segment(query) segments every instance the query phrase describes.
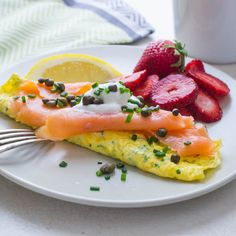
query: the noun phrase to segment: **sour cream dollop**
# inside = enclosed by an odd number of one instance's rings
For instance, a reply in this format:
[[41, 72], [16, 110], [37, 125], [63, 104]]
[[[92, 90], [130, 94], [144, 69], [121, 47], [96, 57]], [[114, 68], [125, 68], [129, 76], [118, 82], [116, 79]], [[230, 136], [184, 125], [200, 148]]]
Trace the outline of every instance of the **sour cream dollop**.
[[[118, 82], [108, 82], [110, 83], [99, 84], [95, 84], [94, 88], [90, 89], [89, 91], [85, 93], [80, 103], [76, 106], [74, 107], [80, 110], [99, 113], [107, 113], [120, 112], [122, 106], [127, 106], [128, 108], [133, 109], [139, 107], [140, 101], [137, 97], [131, 95], [130, 90], [127, 88], [122, 84]], [[102, 104], [94, 104], [84, 105], [83, 100], [85, 96], [91, 96], [95, 98], [101, 99], [103, 102]], [[113, 91], [109, 89], [112, 85], [117, 87], [117, 91]]]

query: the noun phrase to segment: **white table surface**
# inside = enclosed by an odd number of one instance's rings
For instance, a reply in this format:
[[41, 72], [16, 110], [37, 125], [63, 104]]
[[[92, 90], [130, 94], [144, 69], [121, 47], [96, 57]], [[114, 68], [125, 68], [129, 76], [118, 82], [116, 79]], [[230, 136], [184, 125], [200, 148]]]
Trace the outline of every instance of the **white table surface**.
[[[236, 180], [226, 186], [207, 195], [180, 203], [159, 207], [136, 209], [114, 209], [91, 207], [64, 202], [43, 196], [25, 189], [1, 177], [0, 178], [0, 236], [7, 236], [56, 235], [96, 235], [111, 236], [168, 235], [236, 235], [236, 206], [235, 202], [236, 196]], [[171, 0], [126, 0], [136, 8], [156, 27], [157, 31], [154, 35], [138, 43], [138, 45], [146, 45], [146, 43], [157, 38], [173, 38], [171, 4]], [[236, 64], [230, 65], [215, 66], [236, 78]]]

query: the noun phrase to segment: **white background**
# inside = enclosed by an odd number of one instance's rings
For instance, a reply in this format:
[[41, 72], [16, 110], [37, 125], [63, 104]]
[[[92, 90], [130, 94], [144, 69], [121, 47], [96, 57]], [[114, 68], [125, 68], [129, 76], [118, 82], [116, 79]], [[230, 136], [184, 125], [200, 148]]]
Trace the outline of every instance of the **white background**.
[[[235, 202], [236, 196], [236, 180], [226, 186], [218, 190], [199, 198], [167, 206], [137, 209], [114, 209], [90, 207], [65, 202], [53, 199], [34, 193], [16, 185], [0, 176], [0, 235], [6, 236], [51, 235], [97, 235], [110, 236], [169, 235], [236, 235], [236, 206]], [[156, 29], [156, 33], [152, 36], [135, 44], [142, 45], [146, 45], [150, 41], [159, 38], [174, 38], [173, 29], [171, 2], [170, 0], [125, 0], [137, 9], [138, 9]], [[216, 67], [228, 73], [233, 77], [236, 77], [236, 65], [217, 65]]]

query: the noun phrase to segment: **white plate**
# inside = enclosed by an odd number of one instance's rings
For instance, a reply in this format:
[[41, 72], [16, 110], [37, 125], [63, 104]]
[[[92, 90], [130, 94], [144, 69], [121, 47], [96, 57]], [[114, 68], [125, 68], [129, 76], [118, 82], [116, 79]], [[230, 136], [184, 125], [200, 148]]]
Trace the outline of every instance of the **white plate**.
[[[160, 178], [156, 176], [142, 172], [132, 167], [128, 167], [127, 182], [121, 182], [119, 170], [108, 182], [101, 178], [96, 177], [95, 173], [99, 166], [96, 161], [101, 161], [105, 162], [111, 159], [66, 142], [60, 142], [53, 144], [36, 144], [20, 148], [1, 154], [0, 173], [7, 178], [22, 186], [39, 193], [56, 198], [78, 203], [90, 205], [112, 207], [142, 207], [167, 204], [184, 200], [199, 196], [216, 189], [227, 183], [235, 177], [236, 173], [235, 143], [236, 131], [235, 116], [236, 118], [236, 83], [231, 77], [209, 65], [205, 65], [208, 72], [215, 75], [228, 83], [231, 89], [231, 97], [223, 101], [224, 113], [223, 119], [219, 122], [208, 126], [210, 134], [212, 138], [222, 138], [223, 143], [222, 152], [223, 160], [222, 165], [217, 171], [210, 173], [208, 178], [204, 182], [192, 183], [188, 183]], [[84, 53], [103, 58], [112, 64], [119, 70], [125, 73], [131, 73], [134, 66], [144, 49], [130, 46], [105, 46], [103, 47], [92, 47], [66, 51], [70, 53]], [[17, 72], [21, 75], [24, 75], [34, 63], [46, 56], [44, 55], [30, 60], [15, 66], [0, 75], [1, 83], [5, 81], [13, 72]], [[0, 129], [12, 127], [21, 127], [23, 126], [1, 114], [0, 119]], [[94, 185], [100, 186], [100, 192], [93, 192], [88, 189]], [[63, 160], [68, 162], [68, 168], [60, 168], [58, 165]]]

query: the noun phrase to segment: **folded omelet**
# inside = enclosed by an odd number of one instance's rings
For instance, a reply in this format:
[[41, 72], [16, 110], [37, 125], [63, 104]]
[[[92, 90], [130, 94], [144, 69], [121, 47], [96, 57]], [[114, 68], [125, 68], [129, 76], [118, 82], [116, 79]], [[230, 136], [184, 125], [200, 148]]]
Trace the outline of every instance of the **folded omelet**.
[[[143, 171], [151, 173], [161, 177], [165, 177], [175, 179], [186, 181], [190, 181], [201, 180], [205, 178], [207, 170], [216, 168], [221, 164], [220, 150], [220, 141], [214, 141], [215, 148], [213, 156], [189, 156], [181, 157], [180, 161], [176, 164], [170, 160], [171, 155], [177, 152], [165, 148], [167, 146], [159, 142], [150, 144], [144, 135], [137, 132], [111, 131], [103, 131], [101, 132], [86, 133], [74, 136], [68, 139], [68, 141], [101, 154], [117, 159], [132, 166], [136, 167]], [[20, 86], [25, 81], [15, 74], [4, 84], [0, 88], [0, 111], [12, 118], [17, 120], [16, 113], [10, 108], [10, 104], [14, 96], [19, 95]], [[165, 149], [165, 157], [157, 157], [153, 151], [154, 150], [162, 150]], [[131, 138], [133, 134], [137, 134], [137, 139], [134, 140]], [[34, 128], [32, 124], [27, 124]], [[28, 122], [22, 122], [26, 124]]]

